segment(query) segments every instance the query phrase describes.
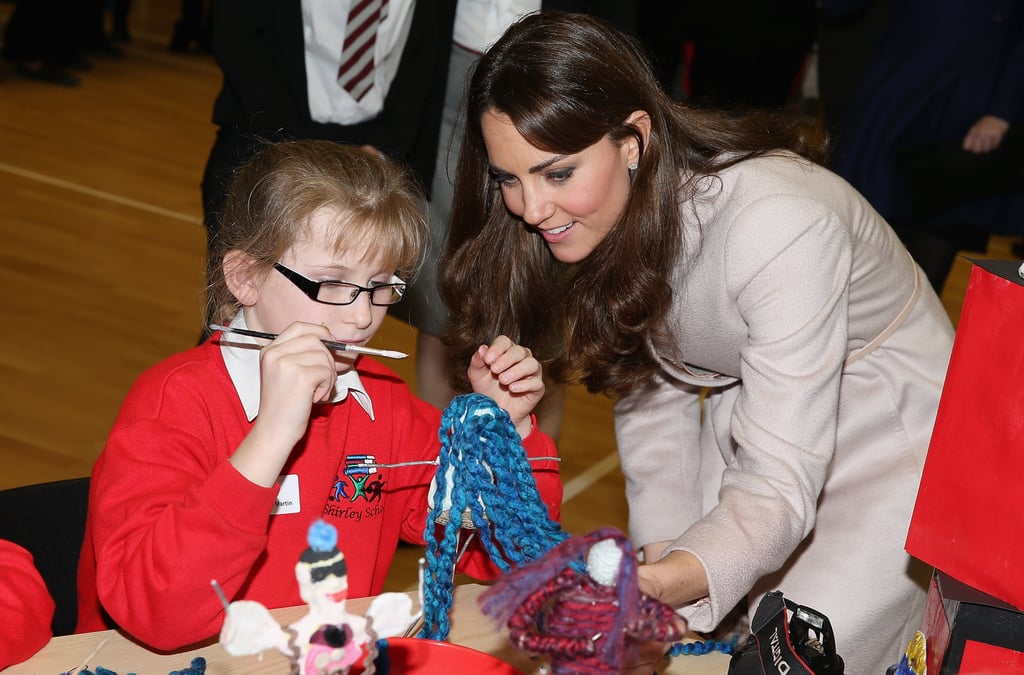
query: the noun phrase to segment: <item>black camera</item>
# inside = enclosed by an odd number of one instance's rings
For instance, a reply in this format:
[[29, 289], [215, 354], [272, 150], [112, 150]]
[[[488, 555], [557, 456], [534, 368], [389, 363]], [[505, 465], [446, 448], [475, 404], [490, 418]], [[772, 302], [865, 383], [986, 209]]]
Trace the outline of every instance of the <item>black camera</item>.
[[824, 614], [786, 599], [780, 591], [771, 591], [763, 597], [751, 622], [751, 635], [742, 649], [734, 654], [730, 662], [728, 675], [844, 675], [843, 659], [836, 653], [835, 640], [830, 622]]

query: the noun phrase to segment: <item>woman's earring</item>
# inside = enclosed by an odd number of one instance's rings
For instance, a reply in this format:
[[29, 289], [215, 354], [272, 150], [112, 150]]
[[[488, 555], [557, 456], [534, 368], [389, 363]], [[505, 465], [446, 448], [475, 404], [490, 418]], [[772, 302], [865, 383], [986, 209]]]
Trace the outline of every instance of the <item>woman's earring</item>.
[[630, 164], [627, 168], [628, 173], [630, 177], [631, 178], [632, 178], [636, 171], [638, 167], [638, 163], [635, 162]]

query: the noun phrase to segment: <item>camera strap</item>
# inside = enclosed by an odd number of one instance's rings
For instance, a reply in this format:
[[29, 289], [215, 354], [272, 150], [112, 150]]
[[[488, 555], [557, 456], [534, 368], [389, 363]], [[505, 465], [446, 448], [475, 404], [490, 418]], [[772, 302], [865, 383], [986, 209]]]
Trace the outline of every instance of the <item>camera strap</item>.
[[829, 619], [819, 612], [787, 600], [780, 591], [771, 591], [763, 597], [751, 622], [752, 635], [743, 650], [735, 653], [730, 662], [729, 675], [843, 675], [843, 660], [836, 653], [834, 637]]

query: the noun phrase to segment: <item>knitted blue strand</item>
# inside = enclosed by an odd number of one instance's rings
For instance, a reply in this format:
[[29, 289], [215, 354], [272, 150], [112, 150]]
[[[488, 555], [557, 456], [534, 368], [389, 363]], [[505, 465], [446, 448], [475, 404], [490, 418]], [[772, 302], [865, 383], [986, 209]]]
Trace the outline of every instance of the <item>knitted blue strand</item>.
[[720, 651], [725, 654], [730, 655], [734, 653], [736, 645], [735, 640], [725, 641], [706, 640], [687, 643], [676, 643], [672, 645], [668, 652], [668, 656], [695, 655], [701, 655], [709, 653], [713, 651]]
[[[446, 641], [450, 630], [448, 617], [453, 597], [453, 578], [463, 514], [467, 513], [483, 546], [494, 563], [504, 572], [538, 558], [570, 535], [551, 519], [540, 495], [519, 436], [508, 414], [490, 398], [479, 394], [468, 394], [455, 398], [444, 411], [439, 436], [442, 445], [436, 477], [435, 504], [428, 516], [425, 535], [428, 583], [424, 584], [424, 625], [418, 637]], [[448, 469], [453, 470], [449, 519], [439, 540], [435, 523], [443, 511], [443, 496], [448, 492]]]

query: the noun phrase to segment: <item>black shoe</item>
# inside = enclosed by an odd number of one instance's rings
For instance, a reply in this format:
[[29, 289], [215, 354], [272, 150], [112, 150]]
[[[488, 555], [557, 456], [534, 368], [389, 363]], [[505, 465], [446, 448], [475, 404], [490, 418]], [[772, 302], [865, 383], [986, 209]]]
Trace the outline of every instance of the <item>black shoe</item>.
[[213, 52], [212, 35], [211, 30], [208, 29], [201, 31], [197, 39], [197, 47], [199, 52], [203, 53], [212, 54]]
[[58, 62], [60, 67], [84, 73], [93, 71], [93, 63], [85, 56], [80, 54]]
[[80, 83], [80, 78], [70, 73], [66, 70], [55, 65], [47, 63], [40, 65], [30, 65], [23, 62], [16, 62], [14, 66], [16, 74], [22, 78], [69, 87], [77, 87]]
[[127, 26], [118, 25], [113, 28], [111, 35], [111, 40], [116, 43], [128, 44], [132, 42], [131, 36]]
[[97, 44], [86, 49], [86, 52], [91, 56], [102, 59], [121, 60], [124, 58], [124, 50], [105, 40]]
[[194, 32], [185, 28], [180, 21], [175, 24], [169, 46], [170, 51], [178, 53], [183, 53], [188, 52], [195, 37]]

